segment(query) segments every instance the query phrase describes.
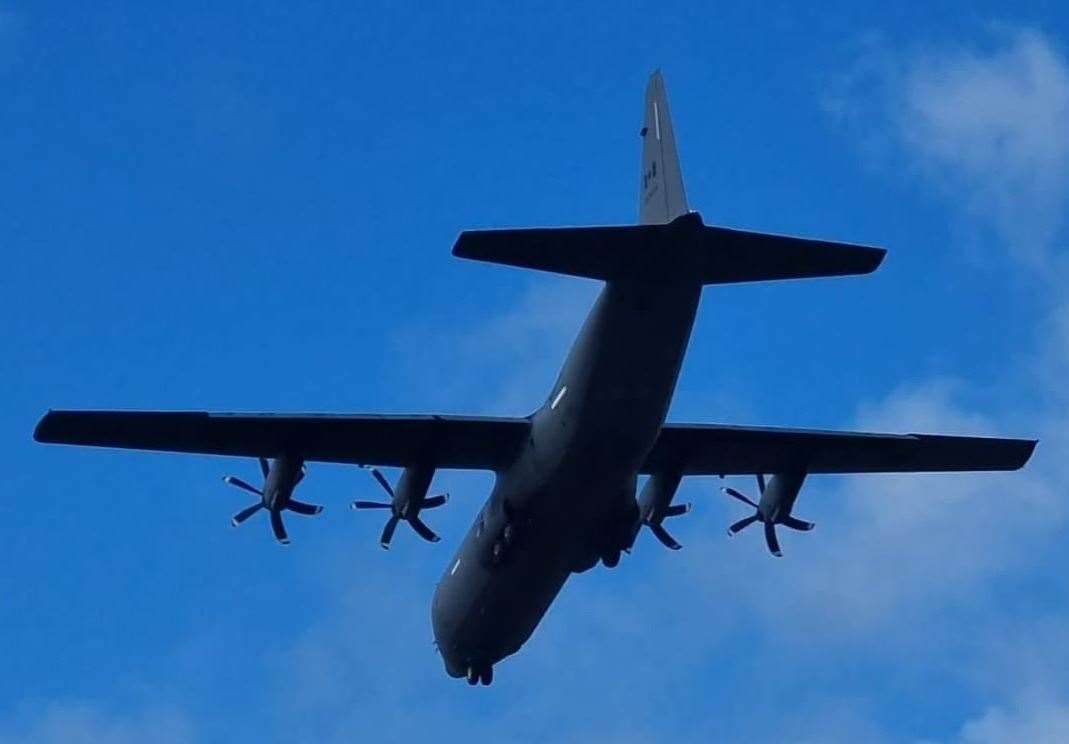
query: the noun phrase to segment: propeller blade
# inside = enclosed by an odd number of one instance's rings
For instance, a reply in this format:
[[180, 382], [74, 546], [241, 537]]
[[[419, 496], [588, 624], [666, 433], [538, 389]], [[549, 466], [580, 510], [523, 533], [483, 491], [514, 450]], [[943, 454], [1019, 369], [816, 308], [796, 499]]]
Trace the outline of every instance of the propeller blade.
[[665, 512], [665, 518], [679, 516], [687, 513], [692, 509], [691, 504], [687, 503], [686, 504], [682, 504], [670, 506]]
[[241, 511], [234, 516], [231, 521], [232, 526], [237, 527], [258, 511], [264, 507], [262, 503], [257, 503]]
[[390, 495], [391, 499], [395, 496], [394, 491], [389, 482], [378, 468], [371, 466], [361, 466], [368, 470], [386, 492]]
[[228, 476], [223, 477], [224, 482], [228, 484], [242, 489], [262, 497], [263, 496], [263, 492], [244, 481], [234, 476]]
[[353, 509], [392, 509], [392, 503], [380, 502], [362, 501], [358, 500], [351, 503], [350, 508]]
[[259, 461], [262, 474], [265, 479], [268, 477], [270, 470], [270, 466], [268, 460], [260, 456]]
[[448, 493], [427, 498], [423, 503], [421, 509], [431, 509], [439, 507], [445, 504], [448, 500]]
[[763, 474], [758, 473], [756, 476], [759, 488], [759, 493], [763, 496], [766, 486], [765, 478]]
[[660, 524], [654, 523], [649, 523], [648, 526], [656, 538], [666, 547], [672, 550], [678, 550], [682, 547]]
[[779, 545], [774, 524], [770, 522], [766, 522], [764, 526], [765, 537], [767, 545], [773, 556], [782, 557], [782, 552]]
[[388, 549], [400, 517], [393, 515], [387, 522], [382, 533], [380, 540], [380, 544], [384, 549]]
[[784, 526], [794, 530], [806, 532], [811, 530], [815, 527], [815, 523], [809, 522], [789, 516], [781, 520], [781, 522]]
[[725, 494], [737, 499], [755, 508], [758, 508], [756, 503], [751, 500], [746, 496], [733, 488], [727, 487], [722, 487], [721, 490]]
[[291, 499], [286, 506], [287, 509], [301, 515], [310, 516], [317, 515], [323, 511], [323, 506], [310, 504]]
[[415, 531], [425, 540], [432, 543], [440, 541], [440, 537], [436, 534], [424, 523], [417, 516], [413, 516], [408, 520]]
[[733, 536], [759, 519], [759, 515], [753, 515], [751, 516], [740, 520], [733, 524], [728, 529], [729, 536]]
[[278, 542], [283, 545], [288, 545], [290, 542], [283, 523], [280, 512], [272, 510], [270, 513], [271, 526], [275, 537]]

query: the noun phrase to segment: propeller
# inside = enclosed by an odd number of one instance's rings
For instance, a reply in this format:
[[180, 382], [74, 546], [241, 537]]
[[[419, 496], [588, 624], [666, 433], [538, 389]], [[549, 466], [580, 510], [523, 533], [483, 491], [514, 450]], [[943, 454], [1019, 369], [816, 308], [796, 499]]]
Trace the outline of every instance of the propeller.
[[665, 529], [662, 525], [664, 519], [685, 514], [691, 510], [691, 504], [670, 505], [660, 516], [650, 513], [643, 515], [642, 524], [648, 527], [656, 538], [666, 547], [672, 550], [679, 550], [682, 546]]
[[[448, 501], [448, 494], [442, 494], [422, 499], [421, 501], [412, 499], [408, 494], [396, 492], [382, 472], [376, 467], [360, 465], [370, 473], [391, 499], [387, 502], [357, 500], [352, 502], [350, 508], [355, 510], [374, 509], [388, 509], [392, 512], [385, 525], [380, 538], [380, 545], [385, 549], [389, 548], [398, 523], [404, 519], [420, 537], [429, 542], [438, 542], [441, 538], [435, 533], [418, 517], [422, 510], [440, 507]], [[429, 477], [426, 482], [429, 486]], [[402, 486], [402, 491], [407, 490]]]
[[[811, 531], [816, 524], [798, 519], [788, 514], [780, 517], [777, 513], [780, 507], [779, 503], [770, 504], [772, 516], [764, 513], [759, 505], [743, 493], [731, 487], [724, 487], [720, 490], [727, 495], [748, 505], [755, 509], [755, 513], [732, 524], [728, 529], [729, 536], [733, 536], [755, 522], [763, 523], [766, 543], [769, 550], [775, 557], [782, 557], [782, 551], [780, 547], [775, 529], [775, 524], [781, 524], [788, 528], [800, 531]], [[766, 490], [766, 482], [763, 474], [757, 474], [756, 478], [760, 496], [764, 497]], [[776, 494], [776, 503], [782, 498], [782, 488]], [[793, 496], [797, 494], [797, 489], [790, 499], [793, 504]], [[801, 486], [800, 478], [796, 485]]]
[[[314, 516], [324, 511], [322, 506], [301, 502], [292, 498], [292, 492], [305, 476], [305, 466], [289, 459], [280, 458], [271, 463], [265, 458], [260, 457], [259, 462], [264, 481], [264, 488], [257, 488], [236, 476], [228, 475], [223, 478], [225, 483], [258, 496], [259, 501], [235, 514], [230, 523], [236, 528], [262, 509], [269, 510], [270, 524], [275, 537], [280, 544], [288, 545], [290, 541], [281, 516], [282, 511], [287, 510], [305, 516]], [[296, 473], [291, 472], [297, 467]], [[273, 468], [278, 470], [273, 474]]]
[[652, 475], [643, 488], [638, 498], [639, 515], [632, 529], [630, 543], [624, 552], [629, 552], [642, 526], [648, 527], [658, 541], [671, 550], [679, 550], [682, 546], [662, 527], [665, 519], [686, 514], [692, 509], [690, 504], [670, 505], [681, 480], [681, 476], [673, 473], [657, 473]]

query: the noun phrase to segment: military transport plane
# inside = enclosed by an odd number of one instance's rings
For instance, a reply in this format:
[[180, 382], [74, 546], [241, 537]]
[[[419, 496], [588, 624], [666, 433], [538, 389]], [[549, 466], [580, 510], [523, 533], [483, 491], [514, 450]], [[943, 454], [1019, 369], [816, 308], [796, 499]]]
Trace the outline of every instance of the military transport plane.
[[[279, 542], [288, 541], [280, 513], [315, 514], [321, 508], [292, 499], [308, 460], [368, 466], [390, 500], [353, 503], [354, 508], [380, 508], [390, 513], [381, 544], [388, 546], [395, 527], [403, 521], [428, 541], [439, 539], [421, 520], [423, 510], [442, 505], [445, 496], [426, 496], [437, 468], [482, 469], [496, 473], [496, 483], [433, 594], [432, 619], [435, 641], [449, 675], [489, 685], [495, 664], [522, 648], [569, 577], [601, 563], [613, 568], [644, 525], [668, 548], [679, 549], [662, 522], [688, 509], [671, 503], [682, 478], [691, 475], [757, 475], [758, 501], [730, 488], [724, 491], [753, 509], [753, 513], [730, 527], [731, 534], [760, 521], [770, 552], [780, 555], [775, 526], [807, 531], [813, 526], [791, 515], [806, 474], [1010, 470], [1024, 466], [1036, 441], [936, 435], [853, 433], [708, 424], [664, 423], [705, 284], [865, 274], [876, 269], [885, 255], [882, 249], [706, 226], [698, 213], [688, 210], [663, 80], [654, 72], [645, 95], [638, 225], [464, 231], [453, 246], [454, 256], [601, 280], [605, 284], [543, 405], [526, 417], [311, 415], [180, 412], [50, 411], [38, 424], [34, 438], [43, 442], [252, 457], [259, 459], [264, 477], [263, 489], [229, 476], [227, 481], [255, 495], [256, 502], [233, 518], [236, 525], [264, 508]], [[403, 468], [395, 488], [375, 466]], [[636, 499], [638, 476], [649, 476]]]

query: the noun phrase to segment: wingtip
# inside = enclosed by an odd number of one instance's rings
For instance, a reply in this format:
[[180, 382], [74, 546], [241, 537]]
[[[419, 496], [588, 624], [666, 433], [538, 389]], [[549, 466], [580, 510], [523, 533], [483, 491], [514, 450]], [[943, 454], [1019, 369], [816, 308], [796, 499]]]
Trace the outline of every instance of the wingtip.
[[33, 437], [34, 441], [41, 443], [46, 443], [49, 441], [48, 436], [48, 427], [53, 415], [53, 410], [49, 409], [40, 419], [34, 428]]
[[870, 274], [876, 271], [882, 264], [887, 254], [887, 249], [879, 247], [869, 247], [870, 255], [868, 264], [862, 272], [862, 274]]
[[1025, 440], [1021, 440], [1022, 444], [1021, 451], [1021, 457], [1019, 463], [1015, 469], [1023, 468], [1030, 460], [1034, 453], [1039, 441], [1038, 439], [1029, 439]]
[[471, 231], [466, 230], [459, 233], [455, 241], [451, 251], [451, 255], [458, 258], [471, 258], [470, 251], [469, 235]]

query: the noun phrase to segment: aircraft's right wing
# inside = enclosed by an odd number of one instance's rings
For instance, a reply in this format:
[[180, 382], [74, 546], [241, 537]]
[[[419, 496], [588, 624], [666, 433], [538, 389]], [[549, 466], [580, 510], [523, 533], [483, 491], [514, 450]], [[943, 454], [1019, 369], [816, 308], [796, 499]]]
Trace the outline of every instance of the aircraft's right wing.
[[800, 471], [818, 473], [938, 472], [1016, 470], [1028, 462], [1036, 444], [1035, 440], [917, 434], [880, 434], [702, 424], [665, 424], [641, 471], [645, 473], [707, 474], [730, 475]]

